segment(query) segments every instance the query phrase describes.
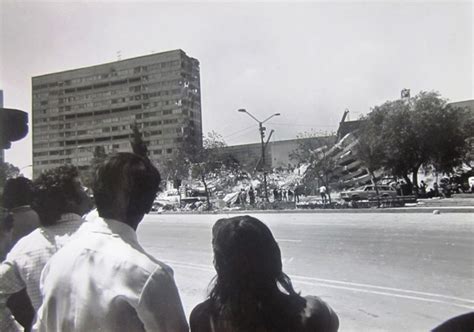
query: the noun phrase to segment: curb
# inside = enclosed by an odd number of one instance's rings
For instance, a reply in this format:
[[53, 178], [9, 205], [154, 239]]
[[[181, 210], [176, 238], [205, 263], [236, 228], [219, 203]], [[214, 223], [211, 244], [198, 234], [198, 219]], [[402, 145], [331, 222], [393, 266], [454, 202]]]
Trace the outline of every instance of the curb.
[[280, 210], [233, 210], [227, 211], [223, 210], [211, 211], [168, 211], [160, 213], [150, 212], [150, 214], [210, 214], [208, 215], [217, 214], [275, 214], [273, 213], [282, 214], [296, 214], [319, 213], [428, 213], [432, 214], [436, 210], [442, 213], [474, 213], [474, 206], [464, 207], [436, 207], [412, 207], [390, 208], [369, 208], [349, 209], [351, 208], [343, 209], [302, 209]]

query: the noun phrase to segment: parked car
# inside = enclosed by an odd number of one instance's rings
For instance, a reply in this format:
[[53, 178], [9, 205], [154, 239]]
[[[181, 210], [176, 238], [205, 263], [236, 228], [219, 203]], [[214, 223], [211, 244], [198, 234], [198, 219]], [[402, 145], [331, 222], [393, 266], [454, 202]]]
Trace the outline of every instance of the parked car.
[[[374, 198], [377, 198], [377, 196], [374, 185], [367, 185], [346, 191], [342, 191], [340, 195], [341, 199], [346, 201], [359, 200], [366, 200]], [[397, 196], [396, 190], [390, 186], [384, 185], [379, 185], [378, 188], [380, 198], [388, 198]]]

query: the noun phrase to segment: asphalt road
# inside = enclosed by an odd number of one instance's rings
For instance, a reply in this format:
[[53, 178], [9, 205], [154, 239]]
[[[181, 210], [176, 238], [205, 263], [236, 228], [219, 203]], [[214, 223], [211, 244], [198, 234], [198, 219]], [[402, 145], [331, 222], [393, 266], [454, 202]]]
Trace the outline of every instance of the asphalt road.
[[[295, 288], [305, 295], [309, 294], [318, 295], [331, 305], [340, 317], [340, 331], [426, 331], [452, 316], [474, 310], [474, 214], [460, 213], [434, 215], [429, 213], [411, 214], [398, 213], [316, 214], [296, 214], [261, 214], [255, 215], [270, 227], [281, 248], [284, 262], [284, 270], [292, 278]], [[197, 303], [205, 299], [208, 286], [215, 273], [212, 264], [211, 229], [213, 222], [227, 215], [149, 215], [139, 227], [138, 236], [145, 249], [159, 259], [169, 264], [175, 270], [175, 277], [187, 315]]]

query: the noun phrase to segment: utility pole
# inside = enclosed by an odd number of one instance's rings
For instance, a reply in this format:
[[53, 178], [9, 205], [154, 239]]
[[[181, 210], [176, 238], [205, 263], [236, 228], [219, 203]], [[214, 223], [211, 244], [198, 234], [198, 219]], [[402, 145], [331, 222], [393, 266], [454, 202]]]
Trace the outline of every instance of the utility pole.
[[265, 158], [265, 147], [266, 145], [264, 141], [265, 132], [266, 128], [264, 127], [263, 126], [263, 122], [264, 123], [272, 118], [272, 117], [281, 115], [279, 114], [281, 113], [275, 113], [264, 120], [262, 121], [259, 120], [246, 110], [244, 109], [239, 109], [238, 112], [241, 112], [246, 113], [257, 122], [258, 122], [259, 126], [260, 135], [261, 141], [261, 155], [263, 174], [263, 181], [265, 197], [266, 202], [269, 202], [267, 186], [267, 176]]
[[269, 202], [267, 186], [267, 179], [266, 175], [267, 175], [266, 169], [265, 154], [265, 150], [264, 135], [265, 127], [263, 127], [263, 123], [259, 121], [259, 126], [261, 141], [261, 157], [262, 161], [263, 177], [264, 186], [265, 198], [266, 202]]

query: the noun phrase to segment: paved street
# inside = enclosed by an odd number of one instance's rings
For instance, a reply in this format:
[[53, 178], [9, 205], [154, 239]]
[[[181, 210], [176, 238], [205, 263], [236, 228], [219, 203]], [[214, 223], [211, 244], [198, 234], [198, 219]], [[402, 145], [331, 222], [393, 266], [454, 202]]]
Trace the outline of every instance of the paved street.
[[[284, 271], [291, 276], [295, 287], [303, 295], [310, 294], [319, 295], [333, 307], [340, 316], [340, 331], [369, 331], [378, 330], [401, 331], [426, 331], [448, 318], [474, 309], [474, 214], [460, 213], [434, 215], [429, 213], [413, 213], [301, 214], [259, 214], [255, 216], [270, 226], [281, 247], [284, 263]], [[227, 215], [149, 215], [141, 225], [138, 233], [141, 242], [148, 251], [173, 267], [187, 315], [197, 303], [205, 298], [208, 285], [215, 272], [212, 266], [211, 227], [216, 220]]]

